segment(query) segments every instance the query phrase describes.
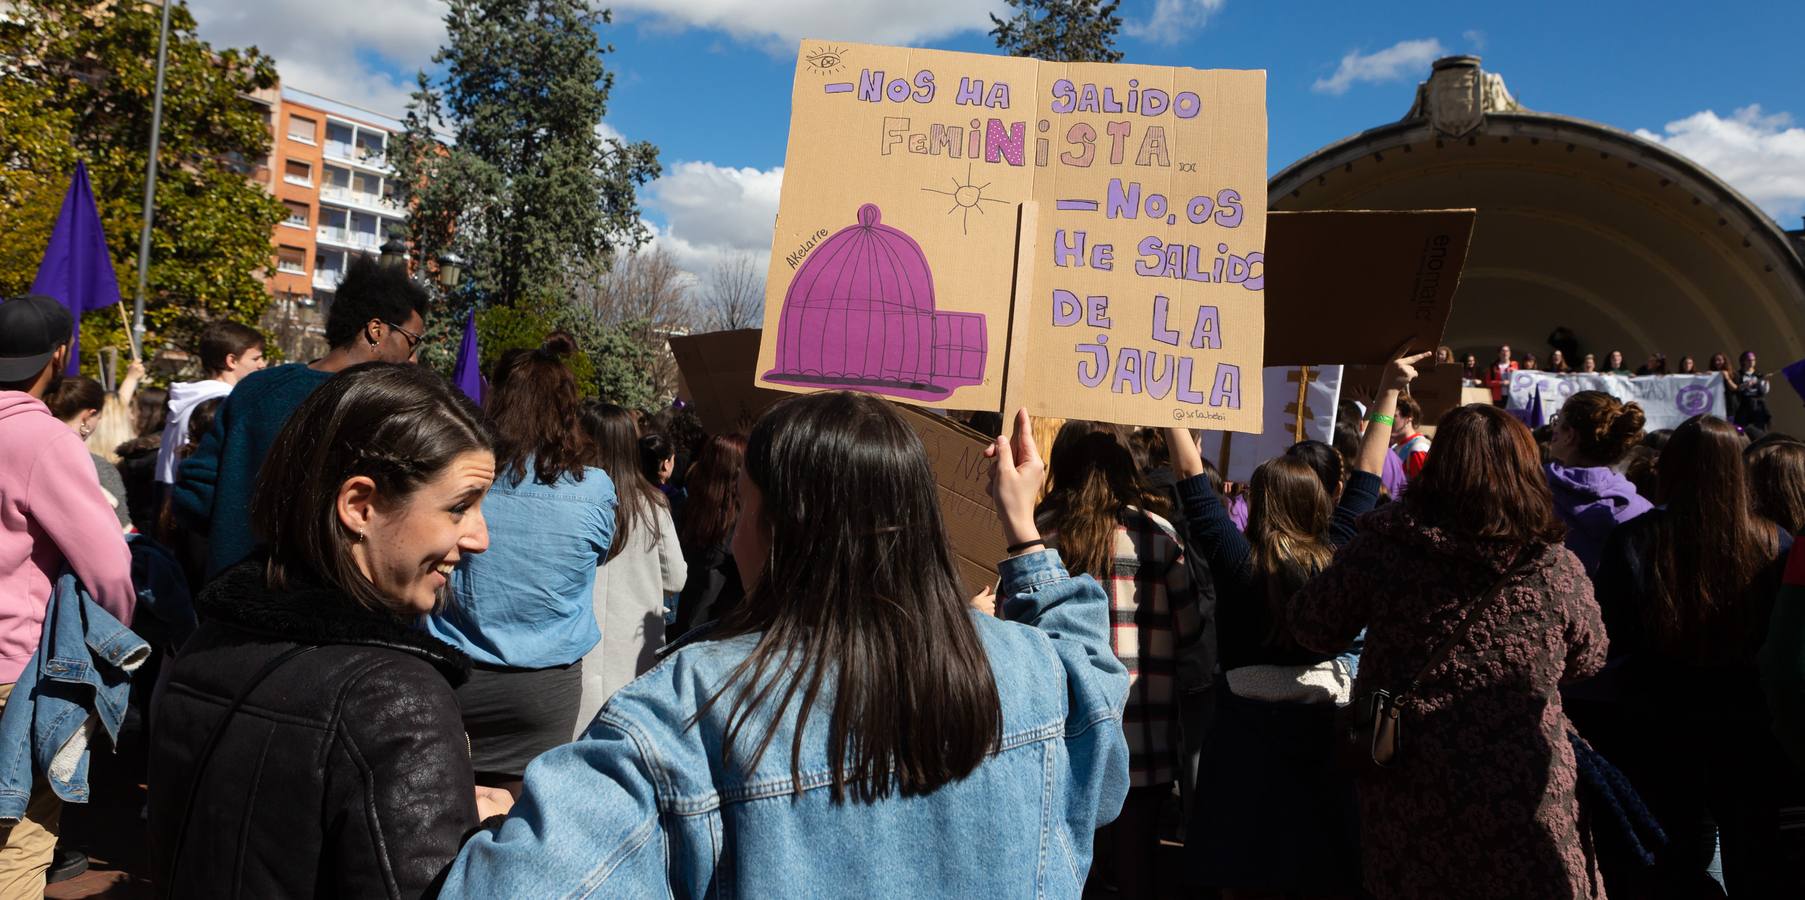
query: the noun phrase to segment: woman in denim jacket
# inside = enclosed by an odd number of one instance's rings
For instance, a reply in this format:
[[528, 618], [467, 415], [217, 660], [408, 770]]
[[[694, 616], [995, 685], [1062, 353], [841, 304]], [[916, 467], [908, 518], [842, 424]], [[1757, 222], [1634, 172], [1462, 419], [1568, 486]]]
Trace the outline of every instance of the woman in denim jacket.
[[1128, 753], [1120, 721], [1127, 685], [1125, 670], [1109, 647], [1106, 596], [1093, 579], [1070, 577], [1037, 533], [1032, 511], [1044, 470], [1024, 412], [1017, 419], [1015, 444], [993, 443], [993, 491], [1013, 555], [1001, 564], [1000, 620], [975, 611], [962, 599], [928, 461], [919, 438], [887, 402], [864, 395], [833, 392], [785, 399], [764, 415], [749, 440], [733, 554], [749, 587], [744, 603], [610, 699], [583, 740], [548, 752], [533, 763], [514, 814], [477, 832], [449, 871], [444, 896], [1006, 896], [1079, 897], [1090, 862], [1092, 830], [1117, 816], [1127, 789]]

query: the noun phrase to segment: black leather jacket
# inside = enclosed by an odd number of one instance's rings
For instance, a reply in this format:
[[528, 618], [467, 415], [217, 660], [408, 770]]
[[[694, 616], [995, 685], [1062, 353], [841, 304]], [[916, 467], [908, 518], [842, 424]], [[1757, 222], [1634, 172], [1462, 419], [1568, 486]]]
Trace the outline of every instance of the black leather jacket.
[[[185, 645], [155, 703], [149, 776], [152, 873], [160, 897], [414, 897], [429, 893], [477, 821], [468, 744], [452, 687], [468, 677], [469, 659], [453, 648], [388, 616], [363, 610], [337, 591], [317, 589], [278, 593], [265, 589], [261, 562], [251, 561], [226, 571], [202, 593], [199, 604], [204, 623]], [[268, 673], [231, 717], [225, 712], [244, 686], [274, 658], [298, 645], [314, 645]], [[216, 728], [221, 732], [203, 771], [199, 760]]]

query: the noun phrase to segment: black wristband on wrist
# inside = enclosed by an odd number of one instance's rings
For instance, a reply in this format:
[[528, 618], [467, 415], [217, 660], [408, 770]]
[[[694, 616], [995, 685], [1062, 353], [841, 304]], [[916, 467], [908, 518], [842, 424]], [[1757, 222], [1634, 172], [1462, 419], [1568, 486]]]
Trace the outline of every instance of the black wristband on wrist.
[[1041, 538], [1034, 539], [1011, 545], [1007, 549], [1007, 553], [1014, 555], [1037, 545], [1044, 546], [1046, 542]]

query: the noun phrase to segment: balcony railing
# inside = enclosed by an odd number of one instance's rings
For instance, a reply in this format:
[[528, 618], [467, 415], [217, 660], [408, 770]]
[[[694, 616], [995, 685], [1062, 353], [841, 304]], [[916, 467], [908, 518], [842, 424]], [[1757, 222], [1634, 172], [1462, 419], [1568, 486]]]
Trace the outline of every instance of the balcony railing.
[[325, 156], [348, 161], [356, 161], [357, 157], [354, 152], [352, 143], [328, 139], [325, 144], [324, 149]]
[[317, 269], [313, 274], [312, 283], [315, 288], [325, 290], [336, 290], [342, 278], [342, 271], [337, 269]]
[[354, 190], [343, 186], [327, 184], [321, 187], [320, 195], [323, 200], [374, 209], [397, 215], [401, 214], [401, 207], [392, 200], [375, 194]]
[[335, 244], [354, 247], [379, 247], [381, 242], [377, 234], [332, 226], [320, 226], [317, 231], [317, 239]]

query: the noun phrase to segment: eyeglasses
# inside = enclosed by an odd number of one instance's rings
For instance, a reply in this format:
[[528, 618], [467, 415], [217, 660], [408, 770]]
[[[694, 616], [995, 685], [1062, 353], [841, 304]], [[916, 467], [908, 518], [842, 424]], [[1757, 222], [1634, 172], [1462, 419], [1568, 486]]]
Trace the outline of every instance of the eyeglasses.
[[388, 323], [390, 328], [403, 335], [408, 347], [410, 357], [416, 352], [416, 348], [423, 339], [424, 335], [411, 332], [398, 324]]

